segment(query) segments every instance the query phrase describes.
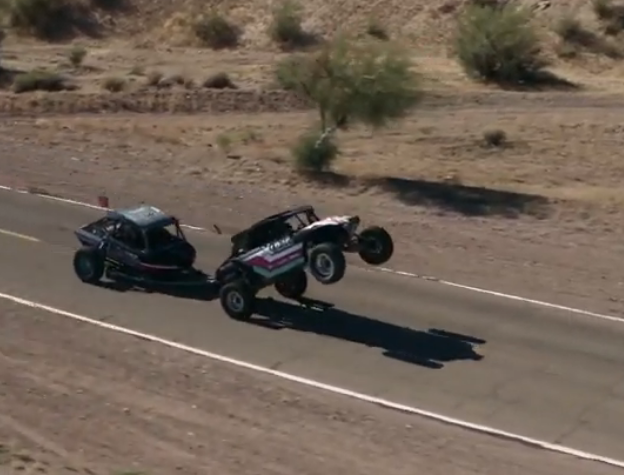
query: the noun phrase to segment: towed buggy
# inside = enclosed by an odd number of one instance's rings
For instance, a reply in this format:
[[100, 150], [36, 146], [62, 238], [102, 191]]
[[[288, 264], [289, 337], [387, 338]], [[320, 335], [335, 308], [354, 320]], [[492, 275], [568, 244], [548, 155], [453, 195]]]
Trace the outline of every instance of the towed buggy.
[[104, 276], [111, 279], [128, 278], [140, 283], [159, 283], [172, 284], [203, 279], [204, 274], [194, 268], [196, 253], [194, 246], [186, 240], [178, 219], [152, 206], [143, 205], [132, 208], [108, 211], [104, 217], [79, 228], [75, 234], [82, 246], [74, 255], [73, 264], [74, 270], [79, 279], [86, 283], [97, 284]]
[[394, 249], [392, 239], [387, 231], [379, 227], [369, 227], [358, 233], [360, 218], [356, 216], [336, 216], [320, 219], [312, 206], [302, 206], [267, 217], [231, 238], [232, 247], [230, 256], [217, 270], [214, 277], [219, 289], [220, 300], [224, 311], [233, 319], [248, 319], [254, 313], [255, 297], [258, 291], [272, 285], [282, 296], [295, 299], [303, 296], [307, 289], [308, 281], [306, 270], [319, 282], [324, 285], [336, 284], [344, 277], [346, 269], [345, 253], [357, 252], [366, 263], [373, 265], [383, 264], [391, 258]]
[[297, 299], [305, 294], [308, 284], [308, 273], [322, 285], [331, 285], [342, 280], [346, 271], [345, 253], [357, 252], [367, 264], [379, 265], [388, 261], [393, 253], [392, 237], [381, 227], [369, 227], [358, 233], [359, 216], [337, 216], [320, 219], [311, 206], [295, 208], [268, 217], [231, 237], [231, 253], [211, 278], [195, 268], [196, 250], [186, 239], [178, 219], [152, 206], [143, 205], [132, 208], [108, 211], [105, 216], [76, 230], [75, 234], [82, 247], [75, 252], [73, 263], [74, 270], [79, 279], [85, 283], [96, 284], [103, 279], [129, 279], [139, 284], [190, 285], [209, 285], [211, 292], [218, 290], [222, 308], [232, 319], [247, 320], [254, 314], [257, 292], [272, 285], [283, 297]]

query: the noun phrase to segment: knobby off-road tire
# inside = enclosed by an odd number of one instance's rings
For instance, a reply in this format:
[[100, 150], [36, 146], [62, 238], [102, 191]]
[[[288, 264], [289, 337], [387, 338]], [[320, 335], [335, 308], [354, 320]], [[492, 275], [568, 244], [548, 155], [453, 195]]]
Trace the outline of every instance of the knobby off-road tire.
[[291, 272], [280, 278], [274, 285], [277, 292], [284, 297], [290, 299], [298, 299], [302, 297], [307, 290], [308, 280], [306, 272], [303, 269]]
[[104, 256], [97, 249], [90, 247], [84, 247], [75, 252], [73, 260], [73, 265], [75, 273], [82, 282], [90, 284], [95, 284], [99, 282], [103, 276], [105, 268]]
[[226, 314], [231, 318], [236, 320], [245, 321], [249, 320], [252, 316], [255, 310], [256, 296], [254, 291], [243, 281], [238, 281], [225, 284], [219, 291], [219, 296], [221, 305]]
[[310, 251], [308, 256], [309, 262], [309, 270], [312, 276], [321, 284], [326, 285], [337, 283], [344, 277], [346, 270], [346, 262], [344, 254], [341, 248], [336, 245], [328, 243], [324, 243], [313, 247]]
[[390, 234], [383, 228], [376, 226], [364, 229], [360, 234], [360, 248], [358, 252], [363, 261], [370, 265], [380, 265], [389, 261], [393, 254], [394, 248], [393, 240]]

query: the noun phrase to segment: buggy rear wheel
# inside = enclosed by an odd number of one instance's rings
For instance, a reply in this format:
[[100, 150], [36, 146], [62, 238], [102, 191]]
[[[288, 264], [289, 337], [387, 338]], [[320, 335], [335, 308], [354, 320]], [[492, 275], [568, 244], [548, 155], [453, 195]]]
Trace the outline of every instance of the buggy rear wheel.
[[226, 314], [232, 319], [244, 321], [249, 320], [253, 314], [255, 309], [255, 294], [248, 284], [242, 281], [236, 281], [224, 285], [219, 292], [219, 296], [221, 305]]
[[291, 272], [280, 278], [274, 285], [277, 292], [285, 298], [293, 299], [297, 299], [303, 296], [307, 289], [308, 284], [307, 273], [302, 269]]
[[360, 248], [358, 252], [363, 261], [370, 265], [380, 265], [389, 261], [393, 254], [394, 250], [393, 240], [389, 233], [383, 228], [377, 226], [373, 226], [363, 230], [359, 236], [359, 240]]
[[312, 248], [309, 254], [309, 270], [313, 277], [320, 283], [324, 285], [332, 284], [342, 280], [346, 271], [346, 262], [344, 254], [341, 248], [336, 245], [328, 243], [323, 243]]
[[74, 253], [73, 264], [75, 273], [82, 282], [91, 284], [95, 284], [99, 282], [103, 275], [105, 270], [104, 259], [100, 252], [96, 249], [91, 247], [83, 247]]

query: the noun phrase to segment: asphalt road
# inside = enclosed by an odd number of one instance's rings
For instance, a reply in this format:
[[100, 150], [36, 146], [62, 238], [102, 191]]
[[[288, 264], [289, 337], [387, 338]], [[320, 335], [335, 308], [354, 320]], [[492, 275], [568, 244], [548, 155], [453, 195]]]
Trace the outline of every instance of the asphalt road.
[[[216, 352], [448, 415], [615, 458], [622, 458], [624, 427], [624, 325], [441, 286], [435, 283], [349, 267], [345, 281], [327, 288], [314, 283], [310, 296], [334, 306], [321, 311], [278, 300], [262, 304], [263, 312], [274, 321], [255, 324], [231, 321], [223, 314], [217, 301], [209, 302], [190, 295], [176, 296], [117, 290], [83, 285], [73, 274], [71, 259], [77, 243], [71, 231], [101, 214], [95, 210], [24, 195], [0, 191], [0, 291]], [[227, 238], [189, 230], [188, 235], [198, 248], [200, 265], [208, 271], [222, 261], [227, 248]], [[39, 239], [34, 242], [14, 233]], [[262, 294], [275, 297], [271, 290]]]

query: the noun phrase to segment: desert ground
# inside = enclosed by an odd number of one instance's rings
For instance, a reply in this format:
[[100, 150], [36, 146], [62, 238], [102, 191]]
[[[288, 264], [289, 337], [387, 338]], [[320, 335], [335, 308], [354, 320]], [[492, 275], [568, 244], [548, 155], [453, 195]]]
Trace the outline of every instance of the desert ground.
[[334, 396], [233, 367], [39, 311], [3, 302], [0, 309], [0, 359], [2, 366], [0, 397], [3, 409], [0, 419], [0, 473], [7, 474], [171, 474], [223, 473], [227, 475], [254, 474], [321, 474], [343, 471], [361, 474], [412, 474], [418, 472], [461, 475], [510, 473], [612, 475], [619, 470], [443, 425]]
[[[359, 213], [365, 222], [386, 225], [398, 242], [393, 268], [536, 299], [620, 315], [624, 312], [624, 285], [620, 265], [624, 227], [624, 162], [621, 158], [624, 103], [621, 60], [590, 49], [562, 57], [554, 26], [563, 15], [573, 15], [594, 31], [599, 30], [589, 1], [525, 2], [539, 7], [535, 13], [554, 72], [579, 86], [573, 91], [507, 91], [469, 81], [449, 51], [454, 15], [463, 2], [344, 1], [342, 5], [320, 0], [305, 3], [305, 28], [327, 37], [339, 30], [362, 32], [372, 15], [379, 19], [393, 36], [413, 47], [415, 65], [421, 76], [426, 98], [410, 117], [376, 133], [356, 126], [338, 136], [342, 152], [333, 173], [312, 181], [292, 171], [290, 149], [293, 141], [317, 116], [302, 99], [275, 87], [273, 67], [285, 54], [266, 37], [271, 8], [255, 0], [211, 1], [202, 8], [217, 7], [245, 30], [239, 48], [216, 51], [196, 45], [188, 23], [200, 10], [199, 2], [134, 1], [120, 10], [97, 8], [90, 21], [94, 27], [54, 43], [16, 33], [9, 27], [1, 49], [0, 134], [0, 184], [95, 203], [98, 195], [109, 196], [112, 207], [147, 201], [173, 212], [190, 224], [233, 231], [282, 207], [309, 202], [325, 213]], [[521, 471], [552, 474], [572, 463], [549, 455], [414, 421], [408, 424], [396, 415], [370, 411], [324, 395], [304, 395], [300, 390], [141, 343], [103, 334], [4, 306], [1, 313], [2, 407], [9, 408], [0, 427], [0, 458], [9, 470], [55, 473], [129, 471], [204, 473], [207, 467], [221, 473], [254, 473], [250, 467], [265, 467], [263, 473], [294, 473], [323, 473], [357, 467], [354, 473], [413, 473], [415, 468], [432, 473], [506, 473], [509, 464]], [[16, 74], [42, 67], [70, 78], [75, 87], [71, 91], [14, 93], [10, 85]], [[202, 86], [207, 77], [226, 72], [238, 89], [213, 89]], [[503, 131], [508, 139], [502, 146], [489, 146], [483, 135], [489, 131]], [[87, 52], [80, 66], [71, 66], [69, 56], [77, 46]], [[104, 88], [113, 78], [124, 85], [117, 93]], [[202, 406], [208, 419], [194, 420], [194, 410]], [[79, 369], [69, 353], [86, 355]], [[121, 427], [123, 439], [105, 429]], [[126, 388], [127, 374], [137, 375]], [[85, 427], [101, 428], [90, 436]], [[199, 383], [198, 372], [211, 380]], [[60, 430], [59, 420], [72, 421]]]

